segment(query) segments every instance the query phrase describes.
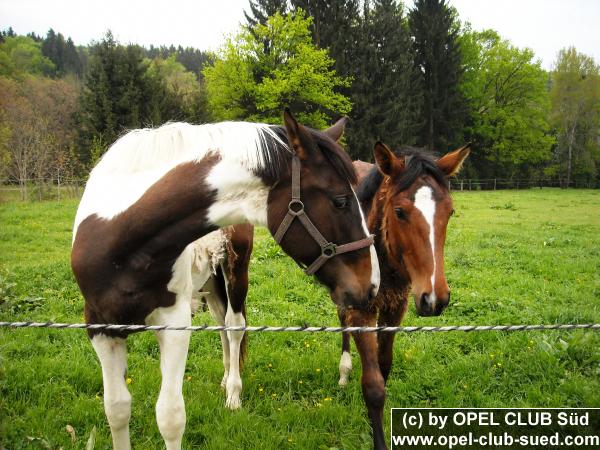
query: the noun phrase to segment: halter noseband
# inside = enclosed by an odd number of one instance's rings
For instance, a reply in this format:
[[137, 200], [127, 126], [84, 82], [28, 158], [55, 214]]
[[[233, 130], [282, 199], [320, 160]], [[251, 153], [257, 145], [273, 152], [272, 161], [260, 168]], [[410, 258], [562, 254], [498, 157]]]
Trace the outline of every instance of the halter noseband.
[[300, 161], [297, 155], [293, 155], [292, 160], [292, 198], [288, 206], [288, 211], [281, 223], [274, 236], [275, 241], [279, 244], [295, 218], [297, 217], [312, 238], [317, 242], [321, 249], [321, 254], [310, 266], [305, 269], [305, 274], [312, 275], [329, 259], [337, 255], [367, 247], [374, 243], [374, 235], [370, 235], [366, 238], [342, 245], [338, 245], [327, 241], [308, 217], [304, 210], [304, 205], [301, 199], [300, 174]]

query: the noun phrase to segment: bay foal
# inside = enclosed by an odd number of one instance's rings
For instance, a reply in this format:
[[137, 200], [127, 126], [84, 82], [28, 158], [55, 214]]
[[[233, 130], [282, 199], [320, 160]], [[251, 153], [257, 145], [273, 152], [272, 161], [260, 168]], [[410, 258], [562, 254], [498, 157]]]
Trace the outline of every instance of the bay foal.
[[[284, 114], [285, 128], [253, 123], [226, 123], [198, 126], [176, 123], [157, 128], [130, 132], [114, 143], [91, 173], [76, 215], [71, 260], [74, 274], [85, 299], [86, 323], [149, 324], [183, 326], [191, 324], [191, 301], [193, 285], [191, 272], [193, 253], [188, 244], [222, 226], [246, 222], [268, 226], [273, 234], [289, 212], [288, 204], [294, 193], [301, 192], [305, 197], [304, 211], [327, 241], [338, 244], [368, 240], [366, 226], [350, 183], [357, 181], [350, 159], [336, 141], [337, 127], [321, 132], [304, 127], [286, 110]], [[189, 331], [160, 331], [156, 333], [160, 347], [162, 382], [156, 408], [157, 423], [168, 450], [180, 448], [186, 420], [182, 386], [190, 335]], [[102, 365], [105, 410], [111, 430], [114, 449], [130, 449], [129, 430], [131, 399], [125, 381], [127, 332], [89, 330], [91, 341]], [[378, 292], [379, 270], [373, 245], [368, 245], [331, 258], [318, 271], [317, 278], [326, 285], [339, 305], [366, 307], [371, 297]], [[295, 220], [280, 242], [282, 249], [300, 264], [308, 266], [321, 257], [322, 249], [302, 225]], [[243, 314], [232, 306], [226, 325], [245, 325]], [[241, 332], [228, 332], [230, 338], [237, 340]]]
[[[379, 292], [367, 312], [357, 315], [356, 311], [343, 307], [337, 309], [342, 325], [399, 326], [407, 309], [409, 291], [413, 292], [417, 313], [422, 316], [440, 315], [450, 302], [450, 291], [444, 273], [444, 247], [448, 222], [454, 211], [448, 185], [447, 178], [457, 173], [470, 152], [468, 144], [436, 160], [419, 149], [404, 147], [395, 153], [382, 143], [376, 143], [374, 151], [376, 164], [365, 172], [365, 163], [360, 163], [364, 175], [357, 188], [357, 194], [366, 215], [369, 228], [374, 234], [381, 270], [381, 284]], [[378, 336], [368, 333], [354, 335], [363, 368], [376, 365], [380, 368], [383, 381], [387, 381], [392, 366], [394, 334], [382, 332]], [[386, 449], [382, 425], [383, 401], [371, 407], [367, 404], [372, 425], [375, 448]], [[349, 333], [343, 333], [342, 354], [339, 365], [340, 375], [339, 385], [347, 384], [351, 366]], [[378, 393], [369, 393], [376, 398], [385, 396], [383, 385], [379, 384], [376, 389]]]

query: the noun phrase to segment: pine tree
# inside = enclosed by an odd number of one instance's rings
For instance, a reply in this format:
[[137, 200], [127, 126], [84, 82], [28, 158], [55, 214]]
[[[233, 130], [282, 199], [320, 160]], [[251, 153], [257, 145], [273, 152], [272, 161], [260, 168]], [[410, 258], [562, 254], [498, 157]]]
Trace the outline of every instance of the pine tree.
[[411, 43], [402, 5], [393, 0], [377, 0], [371, 9], [365, 9], [363, 19], [363, 29], [359, 57], [362, 63], [358, 66], [361, 72], [356, 75], [353, 85], [352, 99], [355, 103], [352, 115], [355, 119], [348, 136], [349, 146], [354, 155], [364, 159], [371, 159], [372, 145], [378, 140], [382, 140], [393, 147], [415, 143], [419, 125], [418, 120], [422, 99], [419, 75], [414, 67]]
[[283, 15], [287, 12], [287, 0], [249, 0], [249, 12], [244, 11], [244, 15], [248, 24], [248, 28], [251, 29], [258, 24], [265, 25], [268, 18], [278, 12]]
[[416, 67], [422, 75], [423, 91], [424, 96], [422, 120], [423, 125], [420, 134], [421, 143], [440, 152], [457, 145], [465, 111], [465, 101], [459, 89], [461, 74], [461, 58], [458, 40], [458, 29], [455, 18], [455, 11], [447, 5], [446, 0], [416, 0], [413, 8], [409, 13], [409, 25], [413, 40]]
[[118, 44], [109, 31], [102, 41], [94, 46], [91, 50], [90, 64], [81, 96], [81, 102], [79, 118], [80, 148], [82, 159], [86, 162], [90, 160], [90, 153], [93, 146], [105, 148], [111, 143], [125, 130], [160, 123], [160, 98], [161, 92], [160, 81], [153, 77], [146, 76], [147, 63], [143, 58], [141, 47], [130, 45], [125, 47]]

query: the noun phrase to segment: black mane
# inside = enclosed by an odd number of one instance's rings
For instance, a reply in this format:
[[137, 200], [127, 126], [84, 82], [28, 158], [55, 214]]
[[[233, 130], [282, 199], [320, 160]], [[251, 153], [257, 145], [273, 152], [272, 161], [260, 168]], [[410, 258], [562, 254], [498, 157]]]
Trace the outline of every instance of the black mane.
[[[407, 189], [414, 183], [416, 179], [424, 175], [429, 175], [435, 179], [443, 188], [447, 187], [444, 173], [439, 168], [433, 155], [420, 148], [405, 146], [393, 152], [397, 157], [405, 159], [405, 168], [400, 175], [393, 180], [394, 186], [394, 193], [398, 193]], [[360, 202], [363, 203], [370, 202], [377, 191], [378, 191], [383, 180], [383, 176], [376, 166], [374, 166], [357, 188], [357, 195]]]
[[[337, 173], [352, 184], [356, 183], [357, 176], [351, 159], [342, 147], [323, 132], [306, 127], [304, 127], [323, 154], [326, 159], [332, 166]], [[268, 165], [262, 170], [272, 179], [278, 179], [283, 171], [287, 171], [290, 163], [290, 153], [288, 148], [283, 146], [272, 138], [269, 138], [269, 143], [268, 147], [276, 151], [269, 151], [269, 155], [264, 155]], [[287, 133], [283, 126], [272, 126], [271, 128], [281, 141], [287, 144], [288, 140]]]

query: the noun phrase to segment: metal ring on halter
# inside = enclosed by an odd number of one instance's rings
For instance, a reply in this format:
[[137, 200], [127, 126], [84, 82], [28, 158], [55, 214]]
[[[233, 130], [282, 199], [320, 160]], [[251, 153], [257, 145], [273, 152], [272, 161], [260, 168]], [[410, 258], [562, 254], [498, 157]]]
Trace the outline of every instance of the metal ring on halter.
[[[298, 199], [293, 199], [289, 202], [288, 206], [288, 210], [291, 215], [296, 216], [303, 214], [304, 214], [304, 205], [302, 201]], [[300, 209], [296, 210], [292, 209], [295, 205], [299, 205]]]
[[322, 247], [322, 256], [327, 257], [325, 258], [330, 258], [336, 255], [337, 245], [331, 242], [326, 244], [326, 245]]

